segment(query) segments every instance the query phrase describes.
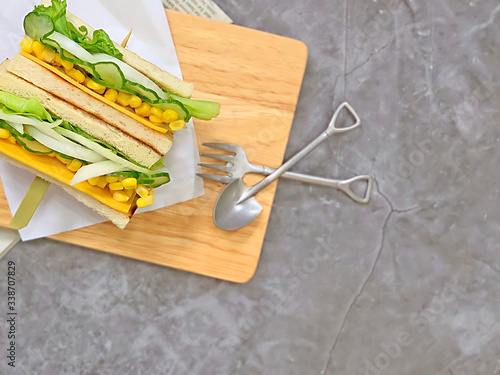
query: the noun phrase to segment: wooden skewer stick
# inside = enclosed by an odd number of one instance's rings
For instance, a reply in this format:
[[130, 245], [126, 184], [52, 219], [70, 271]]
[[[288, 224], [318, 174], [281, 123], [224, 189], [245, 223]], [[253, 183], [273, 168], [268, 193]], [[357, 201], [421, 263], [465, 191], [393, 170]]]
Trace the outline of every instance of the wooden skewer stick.
[[129, 40], [133, 30], [132, 27], [129, 32], [123, 41], [122, 41], [121, 45], [124, 49], [125, 48]]

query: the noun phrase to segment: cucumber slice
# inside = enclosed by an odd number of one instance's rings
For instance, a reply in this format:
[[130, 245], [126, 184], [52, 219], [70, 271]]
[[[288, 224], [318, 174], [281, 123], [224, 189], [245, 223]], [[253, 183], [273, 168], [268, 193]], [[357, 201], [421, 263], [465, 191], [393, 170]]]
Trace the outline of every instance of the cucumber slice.
[[124, 86], [126, 81], [124, 76], [118, 66], [113, 63], [109, 62], [99, 62], [94, 65], [94, 70], [96, 77], [102, 81], [107, 84], [106, 86], [119, 88]]
[[51, 18], [47, 15], [38, 15], [32, 12], [27, 15], [24, 20], [24, 27], [26, 34], [34, 40], [40, 41], [42, 39], [48, 34], [54, 31], [54, 25]]
[[109, 175], [116, 177], [130, 178], [134, 178], [138, 179], [140, 175], [140, 173], [139, 172], [131, 171], [125, 171], [121, 172], [118, 172], [112, 173]]
[[152, 188], [156, 188], [161, 186], [171, 181], [168, 173], [159, 173], [153, 175], [141, 177], [138, 180], [138, 184], [140, 184], [148, 186]]
[[170, 177], [168, 173], [163, 172], [150, 175], [147, 175], [143, 173], [130, 171], [124, 171], [122, 172], [117, 172], [109, 174], [112, 176], [127, 178], [136, 178], [139, 185], [145, 185], [151, 188], [156, 188], [161, 186], [169, 182], [170, 182]]
[[53, 153], [53, 151], [49, 148], [36, 141], [32, 141], [25, 138], [19, 136], [19, 137], [15, 134], [13, 134], [13, 135], [21, 146], [26, 150], [29, 152], [36, 154], [43, 155], [48, 155]]
[[4, 121], [0, 121], [0, 128], [7, 129], [16, 140], [26, 151], [37, 154], [43, 155], [47, 155], [52, 153], [53, 151], [49, 148], [36, 141], [35, 139], [27, 134], [22, 134], [9, 124]]
[[196, 118], [203, 120], [210, 120], [215, 117], [219, 115], [220, 111], [220, 103], [215, 102], [211, 101], [199, 100], [190, 99], [181, 97], [176, 95], [170, 94], [172, 98], [180, 102], [189, 111], [190, 115]]
[[181, 103], [172, 102], [170, 103], [159, 103], [154, 105], [164, 111], [168, 109], [172, 109], [172, 110], [176, 111], [180, 119], [184, 120], [185, 122], [189, 121], [190, 116], [188, 111], [187, 110]]
[[126, 88], [133, 91], [138, 96], [147, 101], [151, 103], [155, 102], [153, 101], [161, 100], [161, 99], [154, 91], [147, 88], [137, 83], [129, 81], [126, 82], [128, 83], [125, 85], [125, 89]]

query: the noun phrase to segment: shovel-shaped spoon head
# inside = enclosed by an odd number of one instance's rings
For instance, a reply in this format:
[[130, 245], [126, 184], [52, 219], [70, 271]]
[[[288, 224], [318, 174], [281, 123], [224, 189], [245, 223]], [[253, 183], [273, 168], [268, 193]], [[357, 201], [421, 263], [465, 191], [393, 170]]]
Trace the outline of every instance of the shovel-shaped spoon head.
[[258, 201], [253, 197], [243, 201], [239, 202], [243, 195], [250, 190], [243, 182], [244, 181], [240, 178], [227, 185], [227, 186], [220, 195], [216, 202], [214, 210], [214, 222], [217, 227], [224, 230], [237, 230], [249, 224], [258, 217], [262, 210], [262, 207]]

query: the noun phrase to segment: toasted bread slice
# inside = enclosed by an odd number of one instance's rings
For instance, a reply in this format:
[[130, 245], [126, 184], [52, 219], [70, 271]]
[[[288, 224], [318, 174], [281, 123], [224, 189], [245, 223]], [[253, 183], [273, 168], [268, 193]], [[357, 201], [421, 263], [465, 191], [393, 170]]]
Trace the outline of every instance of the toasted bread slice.
[[9, 72], [27, 81], [49, 93], [89, 113], [123, 132], [147, 145], [161, 155], [165, 155], [170, 149], [172, 145], [172, 133], [163, 134], [147, 127], [132, 118], [95, 98], [43, 67], [31, 60], [18, 54], [14, 56], [7, 68]]
[[104, 121], [57, 97], [37, 87], [12, 73], [8, 72], [9, 60], [6, 60], [0, 64], [0, 90], [9, 92], [20, 97], [27, 99], [34, 97], [49, 111], [58, 117], [78, 127], [85, 132], [95, 138], [107, 143], [138, 163], [147, 167], [151, 167], [158, 162], [162, 155], [144, 143]]

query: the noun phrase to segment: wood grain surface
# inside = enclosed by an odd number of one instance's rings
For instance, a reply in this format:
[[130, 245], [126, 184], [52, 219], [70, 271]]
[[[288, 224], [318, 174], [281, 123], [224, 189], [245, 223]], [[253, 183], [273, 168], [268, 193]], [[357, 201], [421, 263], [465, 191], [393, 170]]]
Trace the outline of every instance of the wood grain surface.
[[[214, 100], [223, 104], [219, 118], [208, 122], [194, 120], [199, 144], [203, 142], [228, 142], [244, 146], [251, 162], [277, 166], [282, 163], [303, 77], [307, 59], [307, 48], [302, 42], [262, 32], [170, 11], [166, 11], [185, 81], [195, 82], [195, 98]], [[225, 185], [205, 180], [206, 193], [203, 197], [153, 212], [137, 215], [123, 232], [108, 222], [50, 237], [56, 240], [213, 277], [240, 283], [248, 282], [256, 270], [276, 189], [276, 183], [258, 195], [258, 199], [264, 209], [258, 219], [245, 228], [232, 232], [225, 232], [215, 227], [212, 218], [212, 211], [215, 200]], [[0, 183], [0, 226], [7, 226], [12, 218]], [[261, 177], [253, 176], [245, 180], [250, 183], [257, 182]]]

